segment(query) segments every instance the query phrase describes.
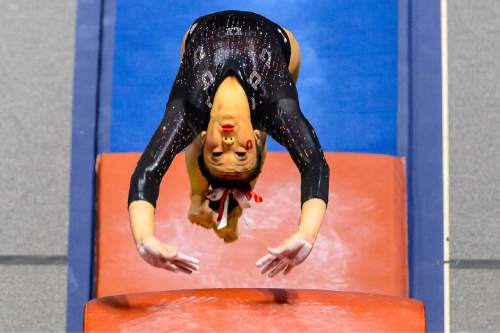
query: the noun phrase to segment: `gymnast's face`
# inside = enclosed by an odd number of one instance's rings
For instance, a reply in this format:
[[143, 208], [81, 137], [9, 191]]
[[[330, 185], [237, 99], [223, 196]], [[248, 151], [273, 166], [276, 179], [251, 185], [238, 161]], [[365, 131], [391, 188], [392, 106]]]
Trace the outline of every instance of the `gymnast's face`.
[[207, 130], [201, 133], [201, 138], [204, 143], [203, 154], [204, 161], [207, 168], [210, 173], [221, 178], [228, 179], [242, 179], [249, 175], [255, 167], [257, 162], [257, 144], [260, 139], [260, 131], [254, 130], [252, 126], [249, 106], [247, 97], [243, 88], [235, 76], [228, 76], [221, 82], [214, 96], [214, 101], [210, 113], [210, 119]]
[[257, 145], [260, 139], [260, 131], [253, 129], [251, 123], [228, 117], [224, 117], [221, 119], [211, 120], [206, 131], [201, 133], [201, 138], [204, 143], [203, 154], [204, 161], [207, 168], [210, 173], [221, 178], [232, 179], [242, 179], [249, 175], [255, 167], [257, 162]]

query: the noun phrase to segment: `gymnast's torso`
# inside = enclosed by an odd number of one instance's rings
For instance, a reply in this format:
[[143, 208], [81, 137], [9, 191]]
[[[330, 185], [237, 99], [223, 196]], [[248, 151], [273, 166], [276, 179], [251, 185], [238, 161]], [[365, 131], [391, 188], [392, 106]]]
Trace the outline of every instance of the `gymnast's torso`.
[[301, 112], [296, 88], [288, 68], [291, 54], [290, 41], [285, 30], [275, 23], [255, 13], [239, 11], [224, 11], [200, 17], [191, 26], [185, 38], [185, 51], [167, 103], [165, 114], [139, 161], [131, 180], [128, 203], [140, 199], [149, 201], [155, 207], [161, 180], [176, 154], [190, 144], [199, 133], [207, 128], [214, 96], [221, 82], [228, 76], [236, 77], [244, 90], [250, 107], [252, 126], [269, 134], [279, 143], [286, 147], [301, 173], [301, 202], [314, 198], [320, 198], [327, 202], [328, 198], [329, 169], [315, 131]]
[[252, 113], [257, 110], [260, 105], [271, 102], [279, 98], [289, 97], [296, 98], [295, 92], [288, 68], [291, 54], [290, 41], [284, 29], [262, 16], [251, 12], [231, 11], [224, 11], [201, 17], [191, 25], [185, 40], [185, 50], [179, 71], [174, 84], [171, 98], [186, 98], [201, 111], [210, 112], [215, 92], [220, 83], [229, 75], [236, 76], [246, 93]]

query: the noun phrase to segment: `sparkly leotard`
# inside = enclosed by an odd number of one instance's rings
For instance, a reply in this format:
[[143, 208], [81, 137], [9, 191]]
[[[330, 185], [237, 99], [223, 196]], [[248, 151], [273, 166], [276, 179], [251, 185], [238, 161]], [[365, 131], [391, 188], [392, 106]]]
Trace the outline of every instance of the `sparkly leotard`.
[[300, 110], [296, 88], [288, 69], [290, 57], [290, 48], [288, 36], [280, 26], [262, 16], [251, 12], [233, 11], [223, 11], [200, 17], [192, 24], [185, 41], [185, 52], [168, 100], [164, 116], [142, 155], [131, 178], [128, 203], [137, 200], [146, 200], [155, 207], [161, 180], [176, 154], [190, 144], [199, 133], [207, 128], [213, 99], [218, 86], [227, 76], [232, 75], [238, 79], [246, 93], [250, 107], [253, 127], [269, 134], [279, 143], [286, 147], [301, 174], [301, 204], [311, 198], [319, 198], [328, 203], [329, 181], [329, 169], [315, 131]]

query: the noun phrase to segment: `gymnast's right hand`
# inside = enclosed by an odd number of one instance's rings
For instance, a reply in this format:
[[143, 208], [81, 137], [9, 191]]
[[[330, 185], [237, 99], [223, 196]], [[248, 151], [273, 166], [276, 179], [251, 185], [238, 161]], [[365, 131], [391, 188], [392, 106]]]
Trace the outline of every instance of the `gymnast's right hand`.
[[182, 272], [190, 274], [194, 271], [199, 271], [199, 260], [195, 258], [178, 252], [162, 242], [153, 236], [147, 236], [137, 245], [138, 252], [145, 261], [154, 267], [163, 268], [173, 272]]

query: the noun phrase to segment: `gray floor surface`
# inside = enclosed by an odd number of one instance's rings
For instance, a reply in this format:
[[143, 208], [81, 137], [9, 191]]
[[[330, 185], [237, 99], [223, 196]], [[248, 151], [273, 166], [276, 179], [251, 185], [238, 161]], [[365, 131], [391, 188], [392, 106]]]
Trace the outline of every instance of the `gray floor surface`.
[[[76, 0], [0, 0], [0, 128], [0, 154], [2, 158], [0, 173], [0, 255], [34, 255], [41, 256], [50, 255], [65, 256], [67, 251], [68, 201], [70, 159], [73, 69], [74, 59], [74, 41]], [[30, 265], [14, 266], [0, 265], [0, 332], [37, 332], [64, 331], [66, 306], [66, 265]]]
[[500, 65], [498, 60], [500, 52], [500, 0], [448, 0], [449, 87], [450, 133], [450, 222], [451, 258], [473, 263], [479, 260], [490, 260], [483, 264], [484, 269], [472, 269], [456, 268], [451, 270], [451, 327], [454, 332], [464, 331], [473, 332], [500, 332], [500, 175]]

